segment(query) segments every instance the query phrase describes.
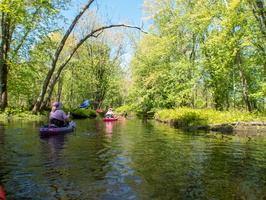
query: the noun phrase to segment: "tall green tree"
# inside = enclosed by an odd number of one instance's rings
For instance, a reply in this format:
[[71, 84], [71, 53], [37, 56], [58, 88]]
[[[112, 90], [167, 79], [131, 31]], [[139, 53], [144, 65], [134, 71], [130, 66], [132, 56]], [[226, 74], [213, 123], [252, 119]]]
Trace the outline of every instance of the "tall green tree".
[[[248, 111], [255, 109], [260, 109], [262, 105], [256, 102], [263, 100], [263, 93], [265, 86], [264, 76], [265, 70], [265, 11], [264, 2], [260, 0], [256, 1], [240, 0], [217, 0], [213, 1], [205, 0], [194, 0], [190, 1], [180, 0], [145, 0], [145, 7], [152, 23], [151, 30], [153, 36], [144, 37], [137, 47], [135, 56], [133, 62], [133, 80], [137, 83], [132, 91], [142, 91], [139, 95], [138, 103], [141, 103], [147, 93], [146, 103], [153, 107], [165, 107], [158, 102], [154, 103], [158, 98], [162, 102], [167, 102], [171, 99], [171, 106], [182, 106], [209, 105], [218, 110], [227, 110], [233, 107], [244, 108]], [[205, 97], [198, 95], [198, 88], [204, 92]]]
[[64, 2], [58, 1], [47, 1], [37, 0], [31, 1], [9, 0], [2, 0], [0, 3], [1, 18], [0, 41], [0, 107], [4, 109], [8, 104], [7, 94], [8, 80], [8, 75], [13, 66], [20, 62], [21, 57], [26, 57], [28, 50], [38, 39], [40, 35], [45, 35], [54, 30], [54, 24], [56, 19], [58, 19], [59, 14], [58, 10], [64, 7], [68, 1]]

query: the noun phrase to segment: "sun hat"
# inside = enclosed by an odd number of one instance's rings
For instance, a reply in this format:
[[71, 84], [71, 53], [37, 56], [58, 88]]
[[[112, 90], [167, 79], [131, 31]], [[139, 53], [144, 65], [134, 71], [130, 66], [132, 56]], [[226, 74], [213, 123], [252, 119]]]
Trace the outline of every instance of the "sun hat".
[[58, 109], [62, 108], [63, 106], [64, 105], [58, 102], [54, 102], [53, 105], [54, 106]]
[[111, 108], [107, 109], [110, 110], [114, 110]]

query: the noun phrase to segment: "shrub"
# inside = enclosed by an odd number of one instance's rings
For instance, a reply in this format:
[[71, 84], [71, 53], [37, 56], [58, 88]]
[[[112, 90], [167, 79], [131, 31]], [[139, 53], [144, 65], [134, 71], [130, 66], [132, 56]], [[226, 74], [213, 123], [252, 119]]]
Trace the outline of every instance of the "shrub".
[[63, 109], [67, 114], [67, 112], [71, 112], [71, 113], [86, 117], [91, 118], [93, 118], [97, 116], [97, 112], [94, 110], [87, 109], [83, 108], [78, 108], [80, 109]]
[[227, 122], [248, 121], [253, 121], [259, 118], [261, 122], [262, 121], [265, 120], [265, 117], [259, 117], [258, 113], [248, 113], [244, 111], [218, 111], [207, 109], [202, 109], [182, 108], [178, 108], [176, 109], [169, 109], [161, 110], [155, 113], [155, 119], [162, 121], [169, 122], [174, 124], [179, 127], [186, 126], [205, 126], [211, 124], [223, 123]]
[[121, 106], [121, 107], [115, 109], [115, 111], [122, 114], [135, 113], [137, 112], [137, 108], [138, 109], [136, 104], [132, 104], [130, 105]]

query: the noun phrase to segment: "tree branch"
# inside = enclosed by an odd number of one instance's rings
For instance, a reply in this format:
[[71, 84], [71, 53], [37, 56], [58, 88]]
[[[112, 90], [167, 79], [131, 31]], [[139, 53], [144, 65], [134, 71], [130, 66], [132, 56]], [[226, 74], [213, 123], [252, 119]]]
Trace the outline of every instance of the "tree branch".
[[[43, 104], [45, 106], [50, 98], [51, 95], [54, 87], [58, 80], [62, 71], [64, 68], [72, 58], [75, 53], [84, 42], [90, 38], [93, 37], [97, 38], [103, 31], [107, 29], [121, 27], [132, 28], [137, 29], [146, 34], [148, 33], [146, 32], [139, 27], [135, 26], [128, 25], [122, 24], [118, 24], [116, 25], [110, 25], [101, 27], [97, 29], [93, 30], [87, 35], [82, 39], [79, 42], [75, 47], [72, 52], [67, 59], [59, 68], [55, 76], [52, 80], [49, 86], [49, 89], [48, 94]], [[95, 35], [96, 34], [98, 35]]]

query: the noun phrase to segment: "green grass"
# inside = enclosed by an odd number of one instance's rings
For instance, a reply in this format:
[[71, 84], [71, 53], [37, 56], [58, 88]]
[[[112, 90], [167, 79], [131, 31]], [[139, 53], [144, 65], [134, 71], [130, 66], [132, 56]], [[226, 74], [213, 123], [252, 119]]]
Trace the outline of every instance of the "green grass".
[[[50, 111], [45, 110], [40, 112], [38, 112], [35, 114], [34, 115], [32, 111], [24, 110], [21, 108], [15, 108], [7, 107], [4, 112], [0, 110], [0, 117], [4, 118], [9, 117], [15, 118], [20, 117], [26, 118], [28, 117], [32, 118], [33, 117], [49, 117]], [[63, 109], [66, 113], [69, 112], [74, 113], [80, 115], [87, 116], [85, 117], [93, 118], [97, 116], [97, 112], [93, 110], [86, 109], [82, 109], [84, 108], [79, 109], [63, 108], [62, 111]]]
[[172, 123], [177, 126], [181, 127], [188, 126], [206, 126], [212, 124], [231, 122], [246, 121], [244, 122], [253, 121], [266, 121], [266, 118], [259, 115], [260, 114], [254, 113], [250, 113], [239, 111], [218, 111], [206, 109], [202, 109], [182, 108], [179, 108], [175, 109], [167, 109], [156, 112], [154, 118], [161, 121]]

